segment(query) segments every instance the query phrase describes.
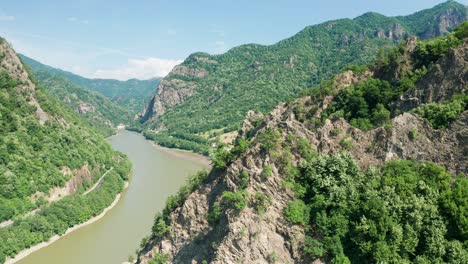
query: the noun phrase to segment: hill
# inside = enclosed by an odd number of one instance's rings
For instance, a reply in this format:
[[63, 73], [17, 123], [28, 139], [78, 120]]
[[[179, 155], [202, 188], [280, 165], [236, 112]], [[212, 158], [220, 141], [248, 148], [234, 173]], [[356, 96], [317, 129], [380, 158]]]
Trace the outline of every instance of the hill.
[[[117, 194], [121, 192], [130, 171], [130, 164], [126, 156], [113, 150], [103, 137], [96, 132], [78, 115], [61, 104], [42, 87], [33, 81], [32, 75], [23, 64], [15, 52], [4, 39], [0, 39], [0, 242], [0, 264], [7, 258], [12, 257], [22, 250], [48, 240], [55, 235], [63, 234], [68, 228], [84, 222], [100, 213], [113, 202]], [[106, 172], [106, 176], [99, 188], [87, 195], [83, 195], [86, 189], [92, 186]]]
[[267, 113], [279, 103], [296, 97], [302, 91], [317, 85], [322, 81], [330, 78], [348, 65], [355, 64], [365, 64], [375, 59], [381, 49], [394, 46], [412, 34], [424, 38], [447, 34], [455, 25], [468, 19], [467, 7], [454, 1], [449, 1], [432, 8], [408, 16], [388, 17], [375, 13], [367, 13], [354, 19], [341, 19], [307, 27], [296, 35], [270, 46], [251, 44], [236, 47], [221, 55], [211, 55], [204, 53], [191, 54], [181, 65], [175, 67], [170, 74], [161, 81], [156, 93], [146, 106], [140, 118], [146, 127], [145, 135], [163, 146], [188, 149], [207, 154], [211, 143], [217, 141], [216, 137], [229, 132], [237, 131], [247, 111], [254, 110]]
[[126, 81], [122, 81], [110, 79], [90, 79], [65, 71], [48, 66], [25, 56], [21, 54], [21, 58], [35, 71], [39, 71], [55, 75], [63, 76], [73, 83], [86, 89], [97, 92], [107, 97], [114, 103], [129, 111], [134, 116], [141, 111], [146, 103], [155, 91], [160, 79], [156, 78], [145, 80], [130, 79]]
[[65, 105], [80, 115], [97, 131], [105, 136], [109, 136], [115, 133], [117, 127], [120, 123], [125, 124], [133, 123], [134, 115], [128, 110], [111, 101], [110, 99], [101, 94], [82, 87], [72, 82], [62, 74], [51, 71], [44, 70], [44, 67], [34, 67], [31, 72], [40, 86], [45, 88], [49, 94], [54, 96]]

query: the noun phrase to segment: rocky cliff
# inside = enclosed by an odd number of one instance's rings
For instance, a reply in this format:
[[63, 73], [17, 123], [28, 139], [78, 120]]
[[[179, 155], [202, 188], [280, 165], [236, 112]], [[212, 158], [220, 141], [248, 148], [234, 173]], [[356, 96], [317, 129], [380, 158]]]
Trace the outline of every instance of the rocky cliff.
[[[468, 111], [464, 110], [446, 129], [436, 129], [426, 120], [413, 111], [418, 106], [429, 103], [441, 103], [451, 99], [454, 94], [466, 94], [468, 41], [464, 43], [450, 50], [433, 64], [429, 66], [428, 72], [419, 79], [414, 86], [397, 98], [392, 106], [395, 113], [388, 123], [366, 131], [355, 127], [342, 116], [326, 116], [327, 111], [341, 95], [345, 91], [372, 78], [382, 77], [382, 69], [378, 67], [359, 72], [347, 71], [337, 75], [326, 88], [333, 92], [317, 93], [278, 106], [266, 116], [249, 111], [238, 136], [247, 140], [249, 147], [241, 154], [235, 156], [225, 169], [214, 168], [204, 182], [164, 216], [153, 226], [153, 236], [139, 253], [137, 263], [149, 263], [153, 258], [159, 263], [253, 263], [329, 263], [330, 258], [313, 257], [309, 254], [304, 254], [305, 228], [301, 225], [293, 224], [285, 219], [284, 213], [290, 202], [297, 196], [286, 183], [290, 167], [299, 166], [311, 152], [323, 155], [333, 155], [344, 151], [349, 152], [362, 170], [378, 167], [391, 160], [416, 160], [422, 162], [435, 162], [454, 174], [467, 174]], [[408, 67], [390, 67], [394, 72], [388, 76], [403, 78], [410, 68], [414, 70], [412, 53], [417, 42], [413, 38], [407, 44], [399, 60], [402, 64], [406, 61]], [[226, 192], [236, 193], [242, 196], [237, 202], [245, 200], [246, 204], [229, 207], [219, 206], [226, 202]], [[213, 211], [220, 215], [217, 223], [213, 225]], [[308, 152], [304, 146], [309, 146], [312, 150]], [[313, 238], [320, 240], [320, 234]], [[267, 145], [274, 142], [274, 147]]]

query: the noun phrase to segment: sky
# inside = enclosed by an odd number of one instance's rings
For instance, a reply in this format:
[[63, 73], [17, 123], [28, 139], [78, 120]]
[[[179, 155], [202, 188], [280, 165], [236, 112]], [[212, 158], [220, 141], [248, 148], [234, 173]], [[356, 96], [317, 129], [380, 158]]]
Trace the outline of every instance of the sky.
[[[48, 65], [66, 70], [90, 78], [108, 78], [126, 80], [131, 78], [146, 79], [165, 76], [176, 65], [193, 52], [201, 51], [216, 54], [222, 53], [233, 47], [246, 43], [273, 44], [296, 33], [305, 27], [338, 18], [353, 18], [369, 11], [377, 12], [388, 16], [407, 15], [443, 2], [444, 0], [259, 0], [82, 0], [67, 1], [61, 0], [0, 0], [0, 35], [8, 40], [17, 51]], [[468, 0], [458, 0], [467, 6]]]

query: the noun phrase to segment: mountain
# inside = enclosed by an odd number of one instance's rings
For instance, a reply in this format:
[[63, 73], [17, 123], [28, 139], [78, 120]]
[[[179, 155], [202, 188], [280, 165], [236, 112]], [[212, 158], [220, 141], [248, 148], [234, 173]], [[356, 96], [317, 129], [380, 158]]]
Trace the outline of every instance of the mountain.
[[346, 70], [321, 85], [305, 91], [301, 97], [279, 105], [266, 115], [249, 111], [233, 147], [219, 146], [213, 158], [214, 168], [208, 173], [198, 173], [175, 195], [169, 198], [163, 211], [156, 215], [151, 235], [143, 240], [136, 263], [467, 263], [468, 259], [468, 202], [467, 154], [468, 150], [468, 96], [466, 83], [468, 79], [468, 21], [463, 23], [447, 36], [422, 41], [413, 37], [382, 54], [370, 64]]
[[102, 94], [98, 93], [82, 87], [74, 83], [58, 71], [50, 70], [46, 70], [46, 66], [37, 67], [36, 64], [31, 63], [31, 59], [26, 59], [22, 58], [30, 63], [29, 65], [36, 65], [32, 70], [32, 74], [40, 86], [47, 90], [49, 94], [53, 95], [65, 105], [82, 116], [95, 130], [100, 132], [103, 136], [109, 136], [115, 133], [116, 127], [120, 124], [129, 124], [133, 122], [134, 116], [130, 111], [121, 107]]
[[[30, 73], [6, 40], [0, 38], [0, 242], [0, 264], [22, 250], [45, 241], [56, 235], [61, 235], [68, 229], [99, 214], [114, 201], [116, 197], [122, 190], [130, 170], [130, 163], [124, 154], [114, 151], [104, 138], [96, 132], [76, 113], [70, 110], [50, 95], [48, 91], [35, 83]], [[85, 195], [84, 191], [99, 181], [102, 175], [106, 176], [94, 191]]]
[[143, 109], [145, 104], [149, 100], [156, 89], [160, 80], [159, 78], [155, 78], [147, 80], [142, 80], [132, 79], [125, 81], [121, 81], [110, 79], [88, 79], [75, 74], [48, 66], [23, 55], [20, 55], [24, 62], [30, 66], [35, 71], [47, 72], [54, 75], [60, 75], [65, 77], [70, 81], [75, 84], [90, 90], [100, 93], [107, 97], [116, 104], [129, 111], [134, 115], [138, 113]]
[[450, 1], [408, 16], [388, 17], [375, 13], [367, 13], [354, 19], [341, 19], [307, 27], [292, 37], [269, 46], [250, 44], [236, 47], [221, 55], [211, 55], [204, 53], [193, 53], [182, 64], [175, 67], [170, 74], [161, 81], [156, 93], [146, 106], [141, 116], [141, 120], [146, 126], [146, 136], [165, 146], [188, 149], [207, 154], [211, 144], [219, 135], [222, 142], [226, 138], [234, 138], [247, 111], [254, 110], [266, 113], [278, 104], [295, 97], [302, 91], [330, 78], [348, 65], [355, 64], [364, 64], [373, 60], [381, 49], [394, 46], [412, 34], [424, 38], [447, 34], [455, 25], [468, 19], [467, 7], [454, 1]]

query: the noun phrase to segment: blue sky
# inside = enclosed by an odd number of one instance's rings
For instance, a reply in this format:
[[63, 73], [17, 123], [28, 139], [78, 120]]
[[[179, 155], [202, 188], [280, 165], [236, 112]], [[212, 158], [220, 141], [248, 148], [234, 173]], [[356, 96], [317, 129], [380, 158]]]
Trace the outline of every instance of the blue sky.
[[[121, 79], [136, 78], [143, 79], [167, 74], [173, 66], [193, 52], [200, 51], [211, 53], [221, 53], [237, 45], [248, 43], [271, 44], [295, 34], [306, 26], [338, 18], [352, 18], [369, 11], [375, 11], [388, 16], [409, 14], [422, 9], [428, 8], [445, 1], [441, 0], [318, 0], [202, 0], [195, 1], [167, 0], [105, 0], [76, 0], [72, 1], [44, 0], [40, 1], [24, 0], [0, 0], [0, 35], [12, 43], [17, 52], [23, 53], [46, 64], [74, 72], [88, 77]], [[468, 4], [468, 0], [459, 0], [459, 3]]]

